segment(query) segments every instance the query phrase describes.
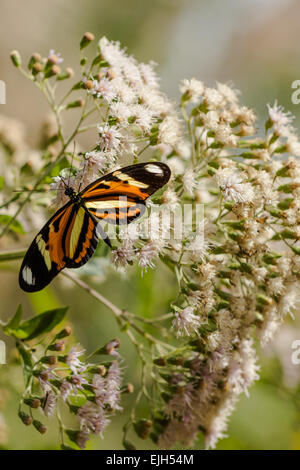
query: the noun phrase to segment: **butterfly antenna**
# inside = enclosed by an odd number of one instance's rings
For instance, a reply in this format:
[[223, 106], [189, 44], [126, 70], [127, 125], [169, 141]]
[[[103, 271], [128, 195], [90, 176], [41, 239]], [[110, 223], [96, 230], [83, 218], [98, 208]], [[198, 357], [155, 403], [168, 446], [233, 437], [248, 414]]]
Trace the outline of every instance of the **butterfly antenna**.
[[59, 176], [65, 187], [66, 188], [70, 187], [69, 186], [69, 184], [67, 184], [62, 176]]
[[75, 152], [76, 144], [74, 140], [73, 149], [73, 150], [71, 162], [71, 167], [69, 173], [68, 182], [68, 186], [70, 186], [70, 182], [71, 174], [73, 174], [73, 161]]
[[79, 185], [78, 192], [79, 194], [82, 185], [86, 169], [87, 165], [87, 162], [84, 155], [84, 160], [85, 158], [84, 163], [82, 173]]

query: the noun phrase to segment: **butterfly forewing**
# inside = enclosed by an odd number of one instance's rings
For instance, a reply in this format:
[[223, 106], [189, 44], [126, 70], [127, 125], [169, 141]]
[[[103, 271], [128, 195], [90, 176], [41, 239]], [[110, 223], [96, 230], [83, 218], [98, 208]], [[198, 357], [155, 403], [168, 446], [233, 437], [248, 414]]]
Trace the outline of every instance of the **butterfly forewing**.
[[100, 236], [111, 246], [108, 238], [98, 222], [99, 219], [114, 224], [127, 224], [140, 217], [145, 212], [145, 202], [148, 197], [166, 184], [170, 177], [170, 170], [168, 166], [159, 162], [149, 162], [129, 166], [115, 171], [103, 177], [92, 183], [79, 193], [79, 197], [76, 201], [72, 200], [56, 212], [34, 239], [25, 256], [20, 271], [19, 280], [20, 286], [24, 291], [31, 292], [41, 290], [64, 268], [76, 268], [85, 264], [95, 251]]
[[97, 218], [102, 219], [111, 224], [127, 224], [142, 216], [145, 211], [145, 200], [156, 191], [166, 184], [170, 177], [170, 170], [168, 166], [159, 162], [149, 162], [129, 166], [115, 171], [101, 178], [88, 186], [80, 193], [85, 205]]

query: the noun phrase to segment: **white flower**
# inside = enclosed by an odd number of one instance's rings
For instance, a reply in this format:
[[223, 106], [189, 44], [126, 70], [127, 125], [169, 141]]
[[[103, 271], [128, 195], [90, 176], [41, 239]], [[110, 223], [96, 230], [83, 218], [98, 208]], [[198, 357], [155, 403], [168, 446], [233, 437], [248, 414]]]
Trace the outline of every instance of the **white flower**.
[[238, 102], [238, 94], [240, 94], [239, 90], [235, 90], [231, 87], [225, 84], [217, 82], [217, 88], [219, 92], [229, 104], [234, 104]]
[[202, 112], [201, 117], [203, 120], [204, 125], [209, 129], [216, 129], [219, 124], [219, 113], [215, 110], [211, 110], [206, 113], [203, 113]]
[[224, 193], [226, 199], [232, 200], [236, 202], [252, 202], [254, 198], [254, 190], [251, 184], [243, 181], [242, 175], [237, 172], [233, 172], [228, 169], [221, 169], [216, 172], [216, 176], [217, 182], [219, 186]]
[[158, 257], [159, 253], [160, 245], [159, 241], [152, 241], [152, 240], [143, 245], [142, 248], [139, 250], [138, 255], [138, 263], [141, 268], [145, 270], [149, 267], [154, 269], [154, 259]]
[[194, 307], [189, 306], [179, 311], [175, 311], [175, 317], [172, 323], [172, 328], [176, 330], [176, 337], [183, 336], [189, 336], [196, 333], [202, 322], [201, 321], [200, 317], [194, 314]]
[[236, 118], [238, 120], [244, 123], [249, 126], [252, 126], [256, 120], [256, 116], [254, 111], [252, 109], [245, 107], [247, 106], [244, 106], [240, 107], [235, 107], [233, 111]]
[[114, 88], [116, 89], [118, 96], [119, 99], [127, 105], [135, 103], [137, 99], [137, 91], [135, 90], [126, 83], [123, 79], [118, 77], [119, 78], [114, 79], [113, 82]]
[[116, 94], [116, 92], [113, 86], [111, 81], [104, 77], [99, 81], [95, 80], [93, 82], [93, 88], [89, 89], [89, 93], [97, 97], [98, 98], [102, 98], [109, 103], [115, 98]]
[[221, 107], [225, 102], [224, 97], [219, 91], [214, 88], [205, 87], [203, 95], [203, 99], [204, 103], [208, 106], [209, 109], [215, 109]]
[[159, 127], [159, 137], [158, 135], [159, 142], [172, 146], [176, 145], [181, 136], [181, 129], [179, 121], [176, 115], [168, 115], [161, 123]]
[[192, 103], [196, 103], [202, 95], [204, 90], [204, 83], [194, 78], [193, 78], [189, 80], [188, 79], [184, 79], [180, 84], [180, 91], [181, 93], [186, 95], [187, 99], [191, 101]]
[[120, 47], [120, 43], [118, 42], [109, 41], [106, 37], [102, 37], [99, 42], [99, 47], [102, 55], [105, 61], [106, 61], [112, 66], [113, 66], [115, 71], [118, 71], [124, 59], [126, 59], [126, 54]]
[[158, 81], [158, 77], [154, 71], [154, 67], [156, 66], [155, 62], [150, 62], [149, 64], [141, 63], [139, 65], [140, 72], [144, 83], [148, 86], [154, 89], [159, 87]]
[[122, 410], [119, 404], [120, 398], [120, 388], [122, 381], [121, 371], [119, 365], [117, 361], [113, 361], [108, 370], [106, 378], [106, 403], [114, 410]]
[[207, 240], [206, 242], [204, 234], [201, 230], [198, 230], [195, 235], [193, 239], [189, 244], [187, 248], [193, 261], [205, 261], [205, 259], [208, 255], [208, 251], [210, 246], [210, 244]]
[[225, 124], [220, 124], [214, 129], [215, 138], [217, 141], [225, 145], [236, 146], [239, 138], [231, 132], [231, 128], [229, 125]]
[[83, 390], [83, 385], [87, 385], [88, 383], [88, 382], [82, 375], [78, 374], [73, 374], [71, 377], [71, 384], [74, 394], [77, 395], [78, 391], [79, 390]]
[[86, 152], [85, 154], [83, 163], [80, 169], [84, 171], [88, 170], [92, 170], [94, 172], [100, 171], [104, 169], [107, 165], [107, 159], [108, 161], [107, 155], [103, 152], [91, 151], [93, 152]]
[[281, 298], [280, 302], [279, 303], [279, 311], [283, 316], [289, 313], [293, 318], [293, 312], [296, 308], [299, 303], [299, 287], [298, 283], [295, 282], [291, 282], [286, 288], [284, 294]]
[[288, 137], [286, 143], [286, 148], [287, 152], [295, 156], [300, 156], [300, 144], [299, 140], [297, 136], [293, 134], [288, 134]]
[[121, 101], [117, 101], [119, 102], [115, 102], [110, 105], [110, 111], [111, 115], [117, 119], [119, 124], [123, 126], [123, 127], [127, 127], [129, 125], [128, 120], [131, 115], [132, 115], [131, 108], [131, 107]]
[[197, 184], [195, 180], [195, 177], [193, 169], [190, 168], [186, 170], [182, 178], [183, 183], [185, 191], [191, 196], [194, 194], [194, 190], [197, 188]]
[[153, 119], [151, 111], [149, 107], [148, 108], [142, 105], [138, 104], [131, 106], [131, 117], [135, 118], [135, 119], [134, 123], [141, 127], [142, 131], [149, 131], [152, 125], [152, 121]]
[[82, 449], [84, 449], [86, 445], [86, 443], [89, 439], [90, 436], [88, 431], [82, 430], [81, 430], [77, 433], [76, 438], [76, 442], [78, 446]]
[[61, 384], [60, 389], [60, 393], [64, 401], [65, 400], [66, 400], [72, 391], [73, 389], [72, 385], [67, 381], [65, 379]]
[[271, 295], [279, 295], [283, 293], [284, 287], [283, 279], [281, 277], [278, 277], [274, 278], [268, 279], [267, 288]]
[[174, 209], [177, 207], [178, 203], [178, 198], [176, 192], [169, 188], [163, 193], [162, 198], [162, 202], [168, 206], [169, 206], [170, 209]]
[[49, 417], [50, 416], [54, 413], [56, 406], [57, 398], [55, 394], [51, 391], [50, 391], [46, 393], [46, 396], [43, 405], [43, 409], [45, 416]]
[[99, 133], [100, 139], [98, 142], [101, 151], [112, 151], [110, 150], [118, 151], [120, 150], [121, 144], [122, 135], [119, 130], [116, 126], [110, 126], [106, 124], [103, 126], [98, 126], [97, 128]]
[[77, 346], [72, 347], [68, 354], [66, 358], [66, 363], [75, 374], [79, 371], [81, 371], [84, 365], [79, 358], [83, 356], [83, 355], [85, 351], [84, 349], [81, 349], [79, 344], [75, 345]]
[[290, 125], [294, 119], [294, 116], [289, 112], [284, 112], [284, 108], [283, 107], [278, 105], [278, 101], [276, 99], [272, 108], [268, 103], [267, 108], [268, 106], [269, 117], [273, 124], [274, 130], [280, 135], [284, 136], [291, 129]]
[[95, 434], [102, 434], [102, 433], [109, 423], [109, 420], [106, 415], [103, 409], [88, 401], [78, 410], [77, 414], [80, 420], [81, 427], [90, 431]]
[[124, 240], [123, 244], [119, 247], [114, 250], [113, 251], [112, 256], [113, 254], [113, 260], [116, 266], [120, 266], [124, 267], [130, 262], [134, 259], [135, 251], [131, 240], [127, 239], [129, 240]]
[[139, 101], [143, 104], [149, 107], [157, 117], [162, 117], [169, 113], [173, 112], [173, 107], [172, 105], [163, 94], [154, 89], [150, 87], [145, 85], [138, 89]]

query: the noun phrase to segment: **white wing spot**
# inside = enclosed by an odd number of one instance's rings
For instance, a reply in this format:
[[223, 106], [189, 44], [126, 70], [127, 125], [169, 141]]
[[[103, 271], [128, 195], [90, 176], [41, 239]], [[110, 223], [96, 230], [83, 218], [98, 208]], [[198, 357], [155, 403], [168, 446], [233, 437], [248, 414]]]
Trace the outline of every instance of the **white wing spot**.
[[158, 175], [163, 175], [163, 171], [161, 167], [157, 165], [153, 164], [149, 164], [145, 166], [145, 168], [148, 172], [157, 174]]
[[27, 284], [32, 285], [36, 284], [35, 283], [35, 279], [30, 268], [27, 266], [25, 266], [22, 271], [22, 274], [23, 278]]

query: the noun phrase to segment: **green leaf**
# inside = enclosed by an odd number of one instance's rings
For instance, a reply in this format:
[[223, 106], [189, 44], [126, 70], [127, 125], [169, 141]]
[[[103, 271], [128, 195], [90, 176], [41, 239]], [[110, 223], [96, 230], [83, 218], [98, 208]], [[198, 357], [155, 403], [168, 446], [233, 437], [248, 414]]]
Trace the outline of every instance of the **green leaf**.
[[0, 176], [0, 191], [3, 187], [4, 183], [4, 177], [2, 176]]
[[20, 303], [19, 305], [14, 316], [11, 319], [5, 326], [3, 329], [3, 332], [8, 335], [10, 335], [13, 330], [17, 329], [20, 323], [22, 316], [22, 306]]
[[[16, 233], [21, 234], [25, 234], [25, 232], [20, 222], [15, 219], [15, 220], [12, 221], [10, 226], [10, 230], [15, 232]], [[0, 224], [5, 225], [7, 225], [13, 218], [12, 216], [4, 214], [1, 214], [0, 217]]]
[[50, 331], [63, 320], [67, 311], [68, 307], [59, 308], [47, 311], [32, 318], [22, 323], [13, 333], [17, 338], [29, 340], [33, 339], [42, 334], [46, 333]]
[[289, 198], [286, 198], [282, 201], [277, 204], [278, 208], [282, 210], [286, 210], [290, 207], [291, 203], [295, 200], [294, 199], [293, 197]]
[[33, 362], [32, 357], [30, 353], [21, 342], [17, 342], [16, 346], [19, 352], [24, 364], [24, 376], [26, 384], [27, 385], [30, 378], [32, 374]]

